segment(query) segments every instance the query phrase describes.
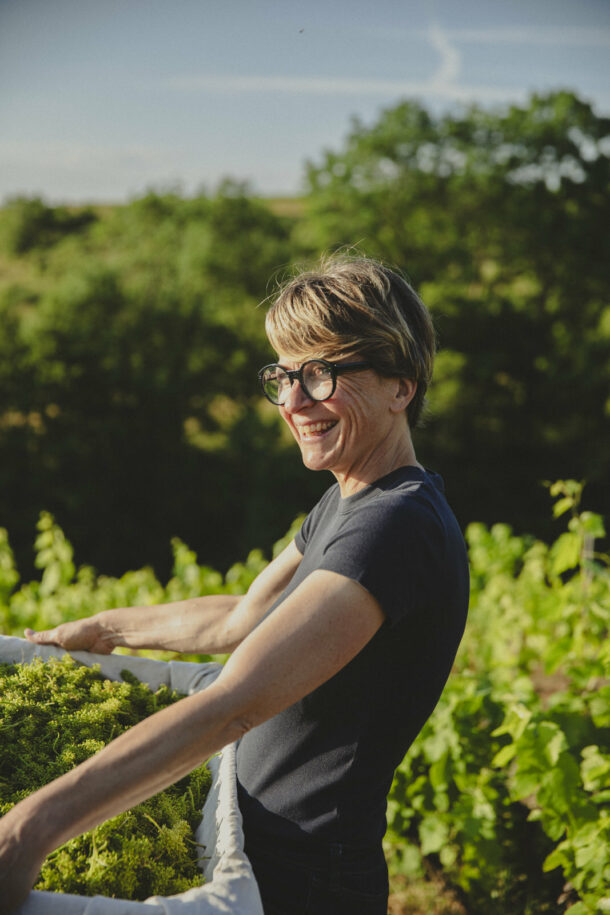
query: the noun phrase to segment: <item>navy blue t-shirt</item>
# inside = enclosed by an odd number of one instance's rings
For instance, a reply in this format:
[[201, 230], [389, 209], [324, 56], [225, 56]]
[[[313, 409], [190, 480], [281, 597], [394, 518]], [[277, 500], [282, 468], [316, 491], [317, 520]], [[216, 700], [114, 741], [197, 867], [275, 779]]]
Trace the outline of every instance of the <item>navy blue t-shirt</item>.
[[366, 646], [338, 673], [301, 700], [247, 733], [239, 742], [237, 757], [238, 792], [245, 832], [278, 841], [341, 842], [370, 846], [380, 841], [386, 829], [386, 799], [396, 767], [436, 705], [450, 671], [465, 626], [469, 588], [467, 555], [462, 534], [445, 498], [440, 476], [413, 466], [400, 468], [349, 497], [341, 498], [337, 483], [330, 488], [307, 517], [294, 542], [303, 557], [292, 579], [269, 613], [315, 569], [330, 570], [357, 581], [377, 599], [387, 619]]

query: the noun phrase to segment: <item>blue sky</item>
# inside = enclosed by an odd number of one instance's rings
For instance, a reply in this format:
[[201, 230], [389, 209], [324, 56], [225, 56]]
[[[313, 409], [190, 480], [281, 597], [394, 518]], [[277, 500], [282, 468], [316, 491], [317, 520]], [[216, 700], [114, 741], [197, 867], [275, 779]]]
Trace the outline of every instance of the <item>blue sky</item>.
[[610, 114], [610, 0], [305, 0], [4, 0], [0, 0], [0, 201], [17, 194], [40, 194], [50, 202], [123, 201], [152, 188], [179, 187], [185, 194], [214, 187], [225, 175], [247, 181], [260, 194], [293, 194], [302, 191], [305, 160], [317, 160], [324, 148], [340, 149], [354, 116], [372, 125], [382, 109], [414, 97], [438, 112], [469, 101], [487, 105], [526, 101], [530, 92], [570, 87], [592, 103], [598, 114]]

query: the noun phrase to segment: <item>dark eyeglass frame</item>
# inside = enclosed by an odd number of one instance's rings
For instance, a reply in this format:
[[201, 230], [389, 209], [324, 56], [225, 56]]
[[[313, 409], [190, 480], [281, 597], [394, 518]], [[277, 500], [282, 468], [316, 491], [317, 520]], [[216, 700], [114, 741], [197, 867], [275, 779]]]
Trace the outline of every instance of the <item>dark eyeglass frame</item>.
[[[287, 375], [292, 388], [295, 380], [299, 381], [302, 389], [308, 398], [316, 402], [322, 402], [331, 398], [335, 392], [338, 376], [345, 373], [364, 370], [373, 368], [371, 363], [363, 361], [339, 364], [319, 358], [305, 361], [297, 370], [289, 370], [278, 363], [266, 364], [258, 373], [258, 380], [264, 396], [277, 407], [283, 404], [273, 399], [264, 388], [263, 375], [268, 369], [279, 368]], [[313, 397], [307, 388], [303, 378], [303, 372], [306, 366], [312, 363], [321, 363], [329, 369], [332, 382], [331, 392], [324, 397], [320, 398]]]

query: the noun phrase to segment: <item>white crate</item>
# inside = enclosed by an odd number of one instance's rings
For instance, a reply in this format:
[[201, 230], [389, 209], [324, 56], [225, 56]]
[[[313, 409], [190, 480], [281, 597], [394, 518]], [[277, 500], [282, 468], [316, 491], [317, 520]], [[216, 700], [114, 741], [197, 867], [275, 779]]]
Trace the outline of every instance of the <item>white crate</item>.
[[[242, 820], [237, 801], [235, 747], [233, 743], [210, 761], [212, 784], [203, 809], [203, 819], [196, 835], [197, 841], [206, 846], [207, 859], [204, 864], [205, 885], [171, 897], [152, 897], [142, 903], [99, 896], [85, 897], [50, 892], [32, 891], [15, 915], [222, 915], [237, 913], [244, 915], [264, 915], [257, 884], [249, 861], [245, 854]], [[202, 690], [214, 680], [220, 671], [220, 665], [173, 661], [169, 662], [119, 655], [101, 655], [85, 652], [68, 652], [76, 661], [89, 666], [99, 663], [102, 674], [110, 679], [119, 680], [121, 670], [128, 669], [154, 690], [163, 684], [185, 695]], [[39, 646], [22, 639], [0, 636], [0, 663], [28, 663], [38, 656], [44, 660], [66, 654], [64, 650], [51, 646]]]

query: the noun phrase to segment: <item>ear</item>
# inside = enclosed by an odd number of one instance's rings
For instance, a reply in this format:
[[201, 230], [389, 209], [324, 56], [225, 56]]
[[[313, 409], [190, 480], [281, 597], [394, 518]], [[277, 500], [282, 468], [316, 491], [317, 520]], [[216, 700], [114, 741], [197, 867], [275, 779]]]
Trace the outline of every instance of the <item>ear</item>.
[[396, 378], [396, 385], [393, 398], [390, 404], [390, 411], [394, 413], [405, 411], [415, 395], [417, 388], [417, 382], [411, 379], [403, 377]]

